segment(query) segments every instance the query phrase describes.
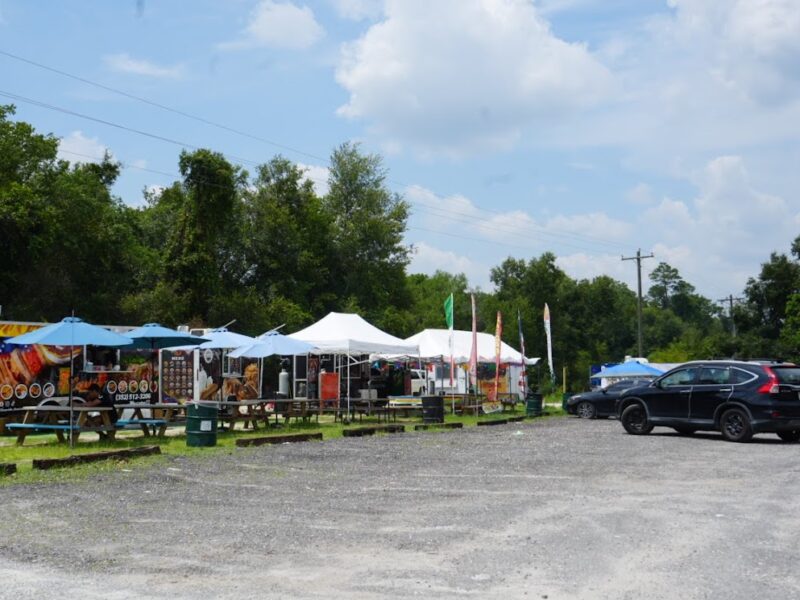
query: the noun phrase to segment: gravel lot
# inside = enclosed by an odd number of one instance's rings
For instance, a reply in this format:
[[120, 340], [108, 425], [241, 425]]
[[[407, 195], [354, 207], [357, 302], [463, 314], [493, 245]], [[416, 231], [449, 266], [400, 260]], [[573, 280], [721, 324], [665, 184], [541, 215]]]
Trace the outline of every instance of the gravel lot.
[[566, 418], [436, 433], [426, 432], [249, 449], [197, 459], [172, 459], [155, 467], [99, 476], [85, 483], [0, 487], [0, 597], [5, 598], [382, 598], [719, 598], [800, 598], [800, 533], [798, 445], [780, 443], [775, 436], [761, 436], [746, 446], [724, 442], [718, 434], [682, 437], [657, 428], [651, 436], [629, 437], [616, 421], [584, 421]]

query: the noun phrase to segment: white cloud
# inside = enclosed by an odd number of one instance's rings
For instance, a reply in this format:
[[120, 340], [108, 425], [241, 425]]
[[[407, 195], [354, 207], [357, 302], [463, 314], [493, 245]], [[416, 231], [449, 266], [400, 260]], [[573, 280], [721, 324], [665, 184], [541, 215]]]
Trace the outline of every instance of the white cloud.
[[620, 255], [606, 253], [600, 254], [594, 254], [582, 252], [567, 254], [562, 254], [557, 257], [556, 264], [573, 278], [590, 280], [602, 275], [606, 275], [623, 282], [634, 290], [636, 285], [636, 272], [631, 267], [629, 262], [622, 262]]
[[540, 252], [556, 247], [582, 248], [588, 246], [606, 245], [617, 246], [615, 241], [627, 238], [632, 230], [631, 224], [612, 218], [601, 212], [570, 215], [558, 214], [542, 220], [537, 220], [524, 210], [496, 211], [479, 208], [468, 198], [459, 194], [442, 197], [421, 186], [409, 186], [405, 191], [405, 197], [412, 205], [412, 213], [425, 222], [425, 227], [439, 231], [451, 231], [455, 226], [461, 235], [468, 235], [535, 252]]
[[184, 65], [161, 66], [147, 60], [141, 59], [136, 59], [125, 53], [122, 53], [103, 56], [103, 60], [107, 67], [114, 71], [164, 79], [177, 79], [183, 76], [184, 72]]
[[735, 293], [743, 289], [747, 278], [758, 273], [760, 263], [766, 260], [772, 250], [786, 252], [797, 233], [797, 224], [800, 217], [800, 202], [791, 204], [784, 199], [755, 189], [751, 183], [742, 158], [737, 156], [721, 156], [710, 161], [695, 177], [699, 194], [689, 203], [667, 198], [643, 214], [641, 223], [660, 233], [652, 236], [653, 248], [658, 260], [668, 262], [684, 273], [684, 277], [702, 291], [721, 294]]
[[757, 100], [772, 103], [784, 103], [789, 91], [796, 92], [800, 83], [800, 4], [795, 0], [670, 0], [670, 5], [676, 9], [676, 16], [669, 31], [680, 43], [700, 43], [714, 52], [710, 56], [714, 74], [724, 83]]
[[389, 144], [412, 147], [422, 154], [442, 153], [460, 155], [488, 148], [503, 149], [513, 146], [530, 126], [594, 105], [610, 91], [611, 79], [608, 72], [583, 45], [566, 42], [556, 37], [528, 0], [388, 0], [384, 20], [372, 26], [359, 40], [345, 45], [335, 78], [349, 93], [349, 101], [339, 109], [340, 116], [367, 121], [372, 131]]
[[431, 275], [440, 270], [455, 274], [460, 273], [465, 274], [472, 285], [485, 286], [488, 282], [489, 268], [455, 252], [437, 248], [425, 242], [414, 243], [414, 249], [409, 267], [409, 272]]
[[61, 138], [59, 142], [58, 158], [64, 160], [75, 163], [79, 162], [84, 163], [97, 163], [101, 162], [106, 151], [111, 152], [108, 148], [95, 137], [88, 137], [79, 130], [75, 130], [65, 137]]
[[[752, 184], [743, 159], [738, 156], [720, 156], [709, 161], [694, 177], [697, 193], [688, 199], [666, 197], [627, 220], [621, 220], [600, 212], [556, 215], [537, 220], [524, 211], [491, 212], [477, 207], [470, 199], [459, 195], [440, 197], [419, 185], [408, 188], [404, 196], [412, 203], [413, 219], [424, 219], [425, 229], [456, 235], [464, 241], [448, 242], [448, 249], [435, 252], [426, 247], [418, 264], [445, 268], [448, 260], [454, 263], [478, 256], [497, 265], [506, 252], [522, 258], [532, 258], [547, 250], [556, 253], [558, 265], [575, 278], [591, 278], [605, 273], [636, 288], [636, 271], [631, 262], [621, 262], [621, 254], [632, 255], [639, 246], [645, 255], [653, 251], [655, 258], [643, 262], [644, 290], [650, 286], [646, 276], [660, 262], [666, 262], [679, 269], [684, 278], [706, 296], [714, 298], [742, 291], [748, 277], [755, 276], [771, 251], [787, 252], [800, 226], [800, 201], [789, 201], [779, 196], [761, 191]], [[497, 244], [496, 248], [476, 245], [470, 241], [488, 240]], [[647, 198], [653, 198], [648, 187]]]
[[157, 184], [152, 184], [145, 187], [146, 193], [150, 194], [159, 195], [168, 188], [165, 186]]
[[331, 0], [339, 16], [343, 18], [358, 21], [368, 19], [376, 19], [381, 15], [383, 6], [383, 0]]
[[314, 189], [317, 195], [321, 197], [327, 195], [329, 188], [328, 180], [330, 172], [328, 167], [316, 165], [310, 165], [299, 163], [297, 163], [297, 166], [305, 171], [305, 178], [309, 180], [313, 183]]
[[625, 196], [626, 199], [629, 203], [637, 205], [649, 205], [655, 203], [655, 198], [652, 190], [650, 186], [644, 183], [639, 183], [627, 192]]
[[243, 49], [255, 47], [268, 47], [294, 49], [303, 49], [312, 46], [324, 36], [324, 30], [316, 20], [313, 11], [307, 6], [298, 6], [290, 2], [279, 2], [272, 0], [262, 0], [252, 11], [249, 22], [239, 40], [219, 44], [218, 48], [230, 50]]

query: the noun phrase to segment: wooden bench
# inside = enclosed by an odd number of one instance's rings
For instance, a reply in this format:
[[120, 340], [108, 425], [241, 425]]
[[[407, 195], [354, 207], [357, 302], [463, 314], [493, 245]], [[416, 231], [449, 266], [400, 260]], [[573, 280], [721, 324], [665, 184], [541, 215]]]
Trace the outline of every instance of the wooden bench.
[[459, 422], [450, 422], [448, 423], [442, 423], [420, 424], [414, 425], [414, 431], [433, 429], [463, 429], [463, 423]]
[[323, 439], [323, 433], [300, 433], [302, 434], [281, 435], [256, 438], [241, 438], [236, 440], [236, 447], [257, 446], [310, 441]]
[[507, 424], [510, 421], [507, 419], [493, 419], [495, 420], [478, 421], [477, 424], [479, 426], [490, 426]]
[[141, 447], [95, 453], [79, 454], [75, 454], [65, 458], [47, 459], [34, 459], [31, 466], [35, 469], [44, 470], [56, 467], [65, 467], [111, 459], [120, 459], [125, 460], [136, 457], [161, 454], [160, 446], [145, 446]]
[[163, 419], [147, 418], [132, 418], [130, 419], [118, 419], [115, 426], [119, 429], [134, 429], [139, 426], [145, 437], [151, 437], [152, 434], [162, 438], [166, 431], [167, 421]]
[[344, 429], [342, 432], [344, 437], [362, 437], [366, 435], [373, 435], [377, 433], [400, 433], [405, 431], [405, 425], [390, 424], [388, 425], [382, 425], [349, 429]]
[[[71, 409], [68, 407], [47, 405], [45, 406], [28, 406], [23, 408], [25, 415], [22, 423], [7, 423], [6, 428], [17, 433], [17, 445], [23, 445], [26, 437], [30, 433], [37, 430], [54, 432], [59, 442], [67, 441], [63, 433], [68, 432], [73, 441], [77, 441], [81, 433], [88, 432], [97, 432], [113, 440], [116, 429], [110, 420], [109, 414], [112, 409], [108, 407], [95, 407], [75, 406]], [[77, 422], [72, 424], [66, 418], [70, 412], [77, 416]], [[93, 424], [94, 414], [100, 414], [101, 425]]]

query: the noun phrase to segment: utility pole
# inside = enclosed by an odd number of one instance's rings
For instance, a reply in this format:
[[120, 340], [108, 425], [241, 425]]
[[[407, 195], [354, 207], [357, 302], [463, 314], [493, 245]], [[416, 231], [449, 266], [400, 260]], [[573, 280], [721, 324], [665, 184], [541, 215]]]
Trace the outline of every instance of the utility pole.
[[644, 255], [641, 254], [641, 249], [638, 249], [636, 255], [631, 257], [623, 257], [620, 259], [624, 261], [631, 260], [636, 260], [637, 266], [638, 303], [637, 308], [638, 334], [638, 356], [643, 357], [642, 318], [642, 289], [641, 266], [641, 261], [648, 258], [654, 258], [654, 254]]
[[737, 334], [733, 311], [734, 303], [742, 300], [744, 298], [738, 297], [734, 297], [731, 293], [728, 297], [721, 299], [717, 300], [718, 303], [728, 303], [729, 311], [729, 317], [731, 321], [732, 335], [735, 338]]

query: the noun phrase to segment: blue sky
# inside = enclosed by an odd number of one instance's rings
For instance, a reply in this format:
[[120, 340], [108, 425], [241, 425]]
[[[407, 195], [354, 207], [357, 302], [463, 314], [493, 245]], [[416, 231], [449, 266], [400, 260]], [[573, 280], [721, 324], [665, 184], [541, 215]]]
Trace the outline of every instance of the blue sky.
[[126, 166], [115, 191], [130, 205], [141, 204], [145, 188], [169, 184], [175, 177], [180, 146], [30, 103], [23, 98], [158, 135], [180, 143], [213, 148], [249, 169], [279, 153], [308, 167], [308, 175], [324, 194], [327, 158], [334, 146], [351, 139], [384, 156], [390, 186], [413, 205], [407, 240], [416, 247], [410, 270], [430, 273], [437, 269], [466, 273], [472, 284], [490, 289], [489, 270], [508, 256], [528, 259], [549, 250], [572, 277], [591, 277], [605, 273], [635, 286], [634, 265], [619, 260], [640, 248], [657, 256], [644, 264], [648, 271], [660, 261], [670, 262], [702, 293], [714, 299], [739, 292], [772, 250], [785, 251], [800, 229], [800, 4], [794, 0], [322, 0], [311, 1], [249, 0], [179, 2], [163, 0], [31, 2], [0, 0], [0, 50], [243, 131], [259, 139], [231, 133], [0, 54], [0, 94], [14, 94], [18, 117], [62, 138], [62, 157], [86, 161], [107, 149]]

